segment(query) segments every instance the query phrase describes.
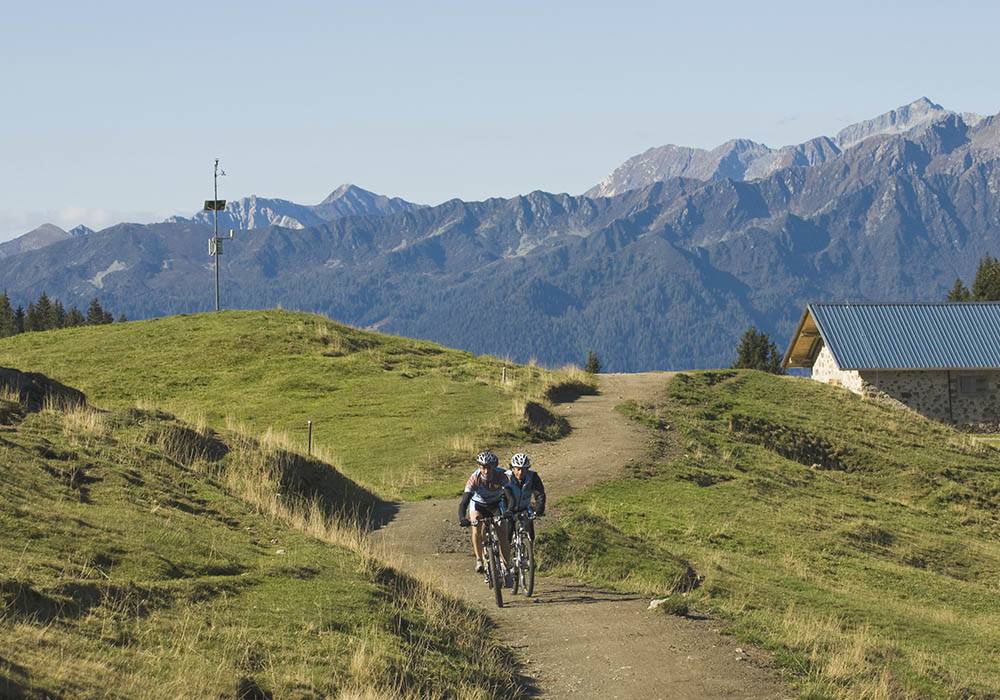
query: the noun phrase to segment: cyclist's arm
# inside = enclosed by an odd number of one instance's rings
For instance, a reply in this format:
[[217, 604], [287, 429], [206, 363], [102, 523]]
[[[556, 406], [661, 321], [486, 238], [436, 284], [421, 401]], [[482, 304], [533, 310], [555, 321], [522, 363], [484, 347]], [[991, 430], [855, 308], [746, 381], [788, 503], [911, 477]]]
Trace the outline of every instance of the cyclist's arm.
[[458, 514], [458, 519], [460, 523], [464, 519], [468, 518], [468, 512], [473, 494], [471, 490], [466, 490], [463, 494], [459, 507]]
[[504, 486], [503, 491], [504, 506], [506, 511], [511, 512], [514, 510], [515, 502], [513, 491], [509, 484]]
[[540, 477], [536, 471], [534, 477], [535, 478], [534, 493], [536, 501], [535, 510], [538, 515], [544, 515], [546, 502], [546, 496], [543, 483]]

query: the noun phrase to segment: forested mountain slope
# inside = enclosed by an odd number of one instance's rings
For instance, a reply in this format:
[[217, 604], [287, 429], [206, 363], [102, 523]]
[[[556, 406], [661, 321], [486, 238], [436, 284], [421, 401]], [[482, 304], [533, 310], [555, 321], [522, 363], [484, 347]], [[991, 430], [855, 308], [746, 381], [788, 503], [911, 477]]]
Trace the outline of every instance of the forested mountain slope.
[[[1000, 250], [1000, 118], [969, 120], [950, 111], [901, 133], [872, 135], [820, 164], [786, 167], [755, 181], [674, 178], [603, 199], [537, 192], [513, 198], [443, 204], [390, 215], [342, 217], [324, 225], [292, 230], [273, 226], [249, 232], [226, 245], [222, 271], [224, 304], [240, 307], [288, 307], [320, 311], [345, 322], [438, 341], [474, 351], [556, 364], [581, 360], [588, 349], [596, 349], [609, 370], [729, 365], [737, 337], [752, 323], [784, 343], [805, 302], [818, 299], [942, 300], [957, 276], [969, 277], [982, 255]], [[203, 226], [186, 222], [145, 226], [123, 225], [0, 260], [0, 279], [15, 299], [35, 296], [43, 290], [70, 302], [96, 297], [132, 318], [210, 308], [212, 279]]]

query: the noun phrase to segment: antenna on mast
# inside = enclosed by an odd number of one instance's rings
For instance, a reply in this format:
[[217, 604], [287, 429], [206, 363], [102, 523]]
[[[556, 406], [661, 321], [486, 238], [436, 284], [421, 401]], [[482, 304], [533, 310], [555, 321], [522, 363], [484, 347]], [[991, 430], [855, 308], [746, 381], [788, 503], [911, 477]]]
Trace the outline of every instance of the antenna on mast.
[[[209, 240], [209, 255], [214, 258], [215, 287], [215, 310], [220, 312], [220, 277], [219, 258], [222, 254], [224, 238], [219, 236], [218, 227], [218, 215], [220, 211], [225, 211], [226, 201], [218, 199], [218, 177], [227, 175], [219, 166], [219, 161], [217, 157], [214, 161], [213, 178], [213, 191], [214, 199], [204, 201], [204, 211], [213, 211], [213, 235]], [[236, 232], [230, 228], [228, 238], [233, 239]]]

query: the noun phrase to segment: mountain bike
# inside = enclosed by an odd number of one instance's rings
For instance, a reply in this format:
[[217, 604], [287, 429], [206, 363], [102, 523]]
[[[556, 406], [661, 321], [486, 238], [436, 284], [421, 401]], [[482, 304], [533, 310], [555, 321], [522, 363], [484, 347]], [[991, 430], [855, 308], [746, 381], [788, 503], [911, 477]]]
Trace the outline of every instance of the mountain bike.
[[517, 513], [513, 525], [513, 530], [511, 546], [511, 554], [513, 579], [512, 592], [515, 596], [521, 588], [525, 595], [530, 597], [533, 593], [536, 566], [533, 554], [533, 542], [528, 523], [537, 517], [533, 510], [525, 510]]
[[501, 566], [502, 561], [500, 543], [500, 523], [504, 520], [504, 516], [498, 515], [479, 519], [484, 523], [484, 579], [488, 587], [492, 588], [497, 606], [503, 608], [503, 603], [504, 572]]

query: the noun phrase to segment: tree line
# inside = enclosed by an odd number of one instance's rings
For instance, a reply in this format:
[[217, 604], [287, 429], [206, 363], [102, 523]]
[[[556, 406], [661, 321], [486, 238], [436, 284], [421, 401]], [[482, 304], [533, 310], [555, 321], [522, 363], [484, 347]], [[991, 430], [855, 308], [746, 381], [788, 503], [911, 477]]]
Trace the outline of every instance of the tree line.
[[961, 278], [957, 278], [954, 285], [948, 294], [947, 300], [951, 302], [994, 301], [1000, 301], [1000, 261], [988, 254], [980, 262], [977, 269], [976, 275], [971, 287], [966, 287]]
[[[96, 325], [111, 324], [114, 320], [112, 314], [104, 309], [96, 298], [92, 299], [85, 314], [74, 305], [67, 310], [61, 301], [51, 299], [44, 291], [37, 300], [29, 303], [27, 309], [21, 306], [13, 307], [6, 292], [0, 293], [0, 337], [6, 337], [26, 332], [42, 331], [88, 325]], [[119, 323], [127, 319], [122, 313], [118, 318]]]

